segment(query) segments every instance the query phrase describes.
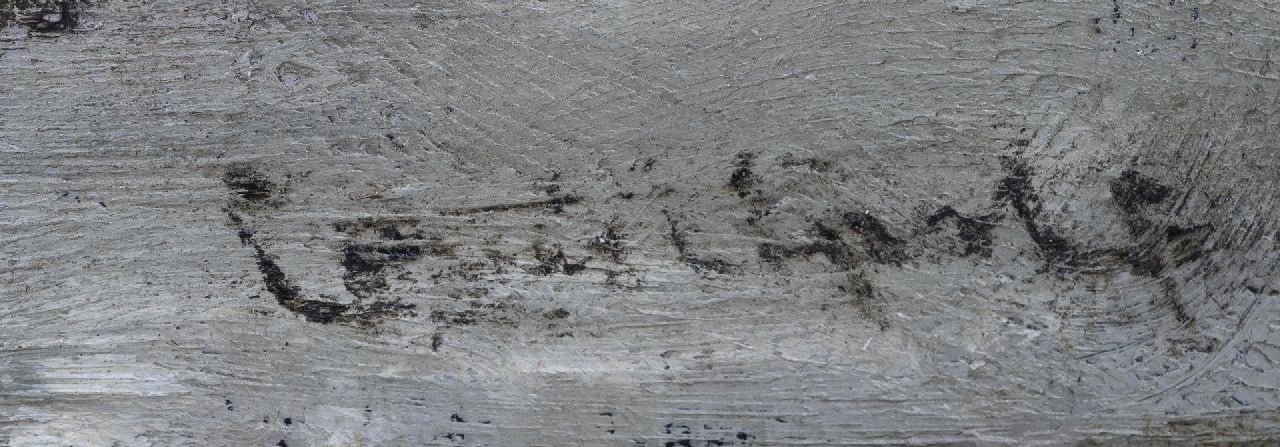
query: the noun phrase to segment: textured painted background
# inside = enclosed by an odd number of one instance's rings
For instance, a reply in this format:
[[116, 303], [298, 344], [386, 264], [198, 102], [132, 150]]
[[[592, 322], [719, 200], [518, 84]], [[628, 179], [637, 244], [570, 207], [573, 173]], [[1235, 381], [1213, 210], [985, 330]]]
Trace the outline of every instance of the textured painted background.
[[82, 1], [2, 0], [0, 9], [0, 446], [467, 446], [1090, 445], [1140, 445], [1280, 442], [1280, 66], [1280, 5], [1267, 1], [873, 1], [795, 0]]

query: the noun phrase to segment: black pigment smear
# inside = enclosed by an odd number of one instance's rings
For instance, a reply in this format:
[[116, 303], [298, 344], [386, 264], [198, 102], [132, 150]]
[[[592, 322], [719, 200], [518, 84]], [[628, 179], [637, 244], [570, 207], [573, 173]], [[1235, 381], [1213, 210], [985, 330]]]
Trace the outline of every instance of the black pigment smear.
[[460, 215], [489, 212], [495, 212], [512, 211], [532, 209], [546, 209], [558, 214], [563, 212], [565, 206], [577, 204], [583, 201], [581, 197], [570, 195], [561, 195], [549, 199], [534, 201], [516, 203], [491, 205], [450, 210], [442, 211], [441, 214], [446, 215]]
[[975, 218], [963, 215], [950, 206], [943, 206], [927, 217], [925, 222], [930, 231], [936, 231], [944, 222], [953, 221], [957, 230], [957, 236], [965, 243], [963, 256], [971, 256], [975, 255], [985, 258], [991, 258], [993, 241], [991, 233], [999, 217], [992, 215], [988, 215]]

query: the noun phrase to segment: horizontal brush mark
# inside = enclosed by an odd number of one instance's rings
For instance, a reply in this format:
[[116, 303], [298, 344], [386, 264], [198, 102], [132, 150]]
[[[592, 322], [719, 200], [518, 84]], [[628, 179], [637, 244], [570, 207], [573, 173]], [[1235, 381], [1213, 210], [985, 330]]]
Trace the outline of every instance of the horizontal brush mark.
[[517, 203], [501, 204], [455, 209], [440, 211], [440, 215], [461, 215], [490, 212], [499, 212], [543, 208], [548, 208], [557, 213], [562, 212], [564, 206], [580, 203], [582, 199], [576, 196], [566, 195], [544, 200]]

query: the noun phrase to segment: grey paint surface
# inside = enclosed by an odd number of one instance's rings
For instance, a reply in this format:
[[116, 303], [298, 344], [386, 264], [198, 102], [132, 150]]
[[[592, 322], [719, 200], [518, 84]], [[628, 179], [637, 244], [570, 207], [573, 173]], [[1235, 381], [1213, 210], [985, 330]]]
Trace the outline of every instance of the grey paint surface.
[[64, 30], [55, 4], [0, 1], [11, 15], [0, 41], [0, 445], [153, 446], [194, 445], [645, 445], [1141, 445], [1276, 442], [1280, 437], [1280, 350], [1278, 80], [1280, 9], [1262, 1], [1051, 2], [623, 1], [116, 1], [70, 3]]

